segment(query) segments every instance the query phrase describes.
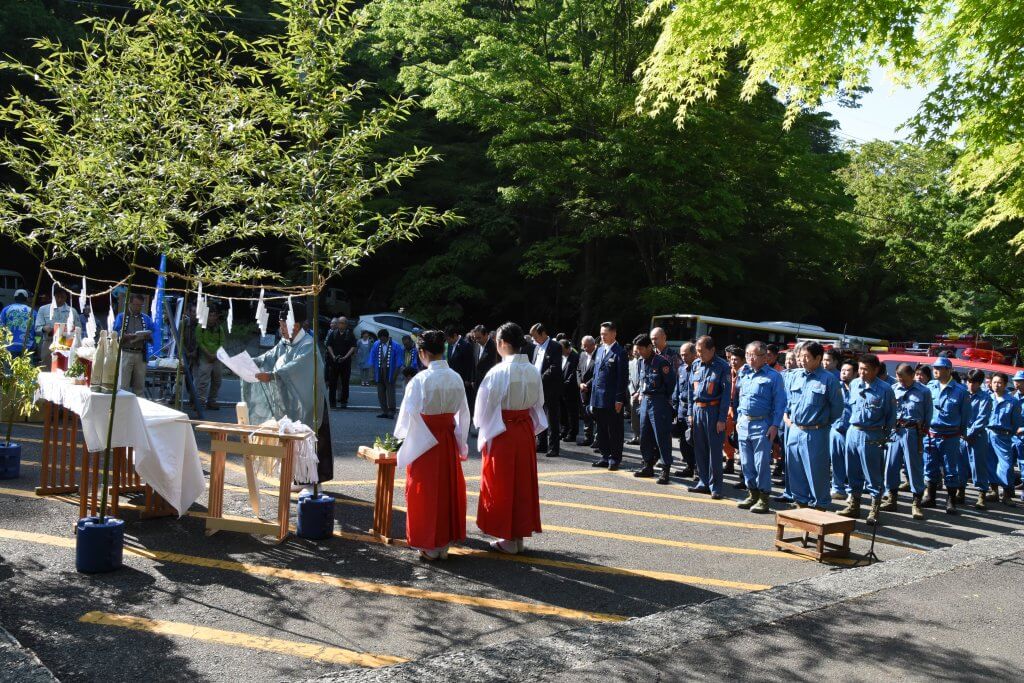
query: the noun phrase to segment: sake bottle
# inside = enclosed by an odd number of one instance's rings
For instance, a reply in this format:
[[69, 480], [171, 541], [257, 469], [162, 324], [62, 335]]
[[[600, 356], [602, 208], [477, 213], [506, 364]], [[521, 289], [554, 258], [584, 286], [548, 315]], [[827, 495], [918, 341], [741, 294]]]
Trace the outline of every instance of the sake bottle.
[[77, 352], [80, 345], [81, 339], [80, 331], [76, 329], [68, 353], [68, 366], [69, 370], [76, 362], [77, 358]]
[[94, 355], [90, 380], [90, 388], [95, 391], [101, 390], [102, 386], [104, 367], [108, 344], [107, 331], [101, 330], [98, 334], [98, 340], [96, 344], [96, 350]]
[[106, 356], [104, 360], [103, 381], [104, 388], [112, 392], [116, 392], [115, 377], [118, 360], [119, 339], [117, 332], [110, 332], [108, 336], [108, 346]]

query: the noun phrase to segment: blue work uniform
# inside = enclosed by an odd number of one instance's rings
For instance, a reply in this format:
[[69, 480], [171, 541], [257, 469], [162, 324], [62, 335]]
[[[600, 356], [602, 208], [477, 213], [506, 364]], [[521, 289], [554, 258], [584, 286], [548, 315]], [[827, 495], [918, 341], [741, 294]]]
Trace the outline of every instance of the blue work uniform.
[[786, 414], [791, 423], [787, 425], [785, 446], [786, 452], [786, 469], [789, 488], [797, 503], [825, 508], [830, 504], [829, 485], [830, 476], [829, 439], [830, 426], [842, 415], [844, 405], [838, 379], [819, 366], [814, 371], [794, 370], [788, 385], [788, 399]]
[[[996, 468], [996, 457], [989, 441], [989, 434], [987, 429], [992, 411], [993, 404], [991, 395], [982, 389], [970, 396], [970, 413], [969, 424], [964, 440], [960, 442], [961, 458], [961, 466], [966, 461], [978, 489], [983, 492], [987, 491], [993, 480]], [[965, 475], [961, 472], [961, 485], [965, 485]]]
[[1006, 488], [1014, 486], [1016, 481], [1014, 470], [1014, 440], [1024, 425], [1024, 415], [1022, 415], [1022, 403], [1015, 397], [1006, 392], [1001, 400], [992, 393], [991, 398], [991, 408], [987, 427], [989, 443], [995, 460], [990, 484], [997, 484]]
[[832, 468], [832, 493], [841, 495], [845, 497], [849, 494], [849, 483], [846, 465], [846, 434], [849, 426], [850, 408], [849, 402], [850, 396], [849, 386], [840, 380], [839, 385], [843, 401], [843, 410], [841, 416], [831, 425], [829, 437], [829, 449]]
[[20, 354], [23, 350], [30, 349], [34, 346], [34, 336], [32, 332], [32, 312], [28, 305], [15, 302], [4, 307], [0, 313], [0, 326], [6, 327], [11, 333], [11, 341], [6, 348], [12, 355]]
[[968, 390], [961, 384], [951, 380], [943, 387], [937, 379], [929, 382], [928, 388], [932, 396], [933, 414], [928, 434], [924, 440], [924, 465], [927, 484], [938, 484], [940, 480], [940, 471], [944, 471], [944, 485], [950, 489], [961, 487], [961, 455], [959, 447], [960, 438], [966, 434], [970, 419], [970, 396]]
[[916, 496], [924, 492], [924, 465], [921, 441], [931, 422], [933, 410], [931, 392], [923, 385], [915, 381], [909, 388], [897, 383], [893, 387], [896, 404], [896, 422], [892, 440], [889, 445], [885, 478], [885, 488], [891, 492], [898, 491], [901, 465], [905, 465], [912, 493]]
[[771, 492], [771, 458], [772, 442], [768, 435], [770, 427], [775, 426], [777, 430], [781, 426], [786, 405], [786, 393], [782, 376], [765, 364], [755, 372], [748, 366], [743, 367], [738, 374], [738, 389], [735, 408], [737, 432], [742, 474], [749, 491]]
[[852, 497], [857, 500], [865, 487], [872, 498], [880, 498], [885, 486], [884, 475], [889, 438], [896, 421], [896, 403], [892, 387], [883, 379], [877, 377], [868, 384], [858, 377], [850, 383], [850, 423], [846, 440], [847, 469]]
[[672, 416], [671, 396], [676, 385], [676, 374], [670, 360], [654, 352], [649, 360], [642, 360], [640, 391], [641, 395], [640, 412], [640, 451], [645, 466], [652, 468], [660, 456], [662, 466], [666, 471], [672, 466], [672, 447], [671, 430]]
[[[1016, 460], [1018, 469], [1017, 476], [1024, 472], [1024, 435], [1018, 435], [1013, 437], [1013, 459]], [[1024, 393], [1015, 391], [1008, 393], [1019, 402], [1024, 412]], [[1022, 493], [1022, 500], [1024, 500], [1024, 493]]]
[[594, 373], [589, 405], [597, 423], [597, 440], [602, 460], [616, 465], [621, 462], [624, 437], [624, 422], [622, 413], [615, 410], [616, 403], [627, 405], [627, 361], [624, 349], [617, 341], [609, 346], [602, 345], [596, 353], [594, 364]]
[[699, 358], [694, 361], [688, 386], [689, 398], [689, 413], [692, 423], [695, 458], [700, 485], [709, 489], [712, 495], [721, 495], [723, 475], [723, 447], [725, 431], [718, 432], [717, 423], [725, 423], [727, 419], [731, 389], [732, 375], [731, 368], [726, 360], [716, 355], [709, 363], [705, 363]]
[[682, 458], [689, 468], [695, 467], [694, 451], [692, 441], [692, 433], [688, 424], [689, 404], [689, 386], [691, 374], [690, 364], [681, 363], [677, 372], [677, 382], [671, 398], [672, 405], [676, 412], [677, 422], [680, 426], [679, 445]]

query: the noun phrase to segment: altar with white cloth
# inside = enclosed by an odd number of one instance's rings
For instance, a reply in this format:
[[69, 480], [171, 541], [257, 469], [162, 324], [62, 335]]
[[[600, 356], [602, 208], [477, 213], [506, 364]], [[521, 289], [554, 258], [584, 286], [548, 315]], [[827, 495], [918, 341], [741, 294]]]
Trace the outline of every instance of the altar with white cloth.
[[[158, 508], [157, 501], [150, 499], [154, 492], [181, 517], [204, 492], [206, 485], [194, 432], [186, 414], [136, 396], [130, 392], [120, 391], [117, 396], [111, 446], [115, 449], [111, 480], [111, 512], [115, 515], [118, 506], [117, 493], [146, 493], [146, 509], [152, 511]], [[84, 516], [88, 501], [95, 502], [106, 439], [112, 395], [93, 391], [88, 386], [75, 384], [60, 373], [39, 373], [39, 389], [35, 398], [43, 403], [44, 431], [41, 475], [37, 495], [50, 495], [78, 491], [81, 496], [80, 506]], [[84, 441], [80, 465], [76, 464], [79, 430]]]

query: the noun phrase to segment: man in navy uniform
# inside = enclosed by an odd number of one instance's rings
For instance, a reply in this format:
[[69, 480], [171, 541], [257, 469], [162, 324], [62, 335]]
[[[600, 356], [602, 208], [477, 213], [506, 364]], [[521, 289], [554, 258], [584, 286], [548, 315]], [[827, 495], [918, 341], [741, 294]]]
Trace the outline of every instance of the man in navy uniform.
[[684, 469], [676, 472], [677, 476], [686, 478], [693, 477], [695, 472], [695, 465], [692, 434], [688, 421], [689, 407], [689, 397], [690, 371], [693, 363], [697, 357], [695, 346], [693, 342], [685, 342], [680, 346], [679, 357], [680, 361], [677, 373], [677, 383], [671, 398], [672, 405], [676, 412], [676, 422], [678, 430], [679, 445], [682, 457], [686, 465]]
[[581, 404], [581, 414], [584, 434], [582, 440], [576, 442], [578, 446], [594, 446], [594, 418], [589, 407], [594, 371], [594, 363], [597, 347], [595, 339], [591, 335], [586, 335], [581, 340], [581, 349], [577, 369], [577, 379]]
[[562, 386], [561, 401], [561, 441], [570, 442], [575, 442], [578, 434], [581, 395], [577, 379], [577, 373], [579, 362], [579, 355], [572, 347], [570, 339], [562, 339], [559, 344], [562, 352], [561, 375]]
[[932, 397], [933, 411], [928, 433], [924, 440], [924, 463], [927, 486], [921, 507], [935, 507], [936, 494], [939, 482], [940, 469], [944, 469], [944, 481], [947, 492], [946, 513], [955, 514], [956, 491], [960, 485], [960, 439], [966, 437], [971, 415], [969, 394], [965, 386], [952, 380], [952, 364], [949, 358], [938, 357], [932, 365], [936, 377], [927, 385]]
[[731, 389], [731, 368], [725, 359], [716, 355], [715, 341], [705, 334], [696, 341], [697, 360], [692, 364], [691, 377], [687, 387], [689, 403], [688, 421], [693, 430], [694, 451], [699, 480], [698, 484], [687, 488], [691, 493], [710, 493], [713, 500], [722, 499], [723, 463], [723, 446]]
[[641, 358], [641, 376], [639, 388], [641, 399], [639, 408], [640, 420], [640, 451], [644, 463], [642, 468], [633, 473], [635, 477], [654, 477], [654, 464], [660, 457], [662, 473], [658, 480], [658, 484], [669, 484], [672, 459], [671, 425], [672, 419], [671, 394], [676, 384], [676, 377], [671, 362], [662, 355], [657, 353], [650, 337], [646, 335], [638, 335], [633, 343]]
[[622, 455], [624, 437], [623, 408], [627, 399], [627, 362], [625, 352], [621, 345], [616, 341], [617, 331], [614, 322], [606, 322], [601, 324], [600, 333], [602, 344], [598, 350], [594, 362], [594, 371], [589, 404], [595, 418], [597, 429], [597, 441], [600, 449], [601, 459], [592, 465], [598, 467], [606, 467], [613, 472], [619, 469]]

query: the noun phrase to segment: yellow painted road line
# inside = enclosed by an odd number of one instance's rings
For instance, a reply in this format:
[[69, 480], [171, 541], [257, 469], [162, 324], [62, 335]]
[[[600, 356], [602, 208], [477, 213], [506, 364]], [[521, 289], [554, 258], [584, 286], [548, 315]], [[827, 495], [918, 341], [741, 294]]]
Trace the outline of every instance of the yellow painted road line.
[[[591, 469], [587, 470], [544, 471], [537, 474], [540, 481], [550, 477], [563, 476], [597, 475], [604, 473], [599, 470]], [[363, 479], [359, 480], [333, 480], [329, 483], [336, 485], [376, 485], [376, 479]], [[482, 478], [481, 475], [468, 475], [463, 477], [467, 481], [478, 481]], [[398, 477], [395, 481], [396, 486], [405, 484], [405, 480]]]
[[[125, 546], [124, 552], [151, 560], [237, 572], [249, 575], [322, 585], [348, 590], [413, 599], [418, 599], [490, 609], [573, 619], [607, 622], [627, 620], [625, 616], [576, 610], [548, 605], [451, 593], [386, 584], [290, 569], [242, 562]], [[25, 541], [63, 547], [74, 547], [75, 540], [29, 532], [0, 529], [0, 538]]]
[[151, 619], [127, 615], [121, 615], [98, 611], [92, 611], [82, 616], [78, 622], [122, 628], [164, 635], [174, 636], [207, 642], [306, 658], [335, 664], [350, 665], [373, 668], [392, 665], [408, 661], [402, 657], [364, 653], [337, 647], [252, 635], [178, 622]]
[[78, 506], [78, 500], [61, 495], [55, 495], [41, 496], [30, 490], [25, 490], [6, 488], [0, 488], [0, 494], [34, 499], [39, 500], [51, 499], [73, 504]]
[[41, 444], [45, 442], [41, 439], [32, 438], [16, 436], [12, 436], [12, 442], [17, 443], [23, 442], [32, 443], [36, 443]]
[[539, 480], [540, 484], [579, 490], [612, 493], [643, 497], [647, 497], [718, 505], [722, 505], [735, 507], [737, 501], [725, 499], [715, 501], [709, 496], [688, 496], [650, 491], [644, 491], [578, 484], [545, 480]]

